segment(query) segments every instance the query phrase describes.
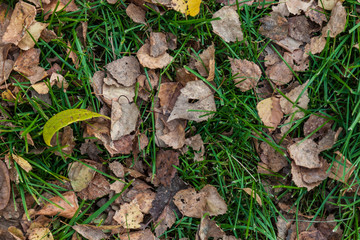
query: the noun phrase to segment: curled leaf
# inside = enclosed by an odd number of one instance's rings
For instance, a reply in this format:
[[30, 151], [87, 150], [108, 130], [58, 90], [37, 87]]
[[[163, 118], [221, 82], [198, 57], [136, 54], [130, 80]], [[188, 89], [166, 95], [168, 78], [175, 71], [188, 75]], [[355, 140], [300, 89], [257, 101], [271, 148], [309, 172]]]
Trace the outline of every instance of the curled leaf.
[[108, 117], [85, 109], [68, 109], [57, 114], [47, 121], [44, 127], [43, 134], [43, 138], [45, 142], [48, 146], [52, 146], [50, 142], [54, 134], [62, 128], [70, 124], [75, 122], [87, 120], [96, 117], [103, 117], [109, 119]]

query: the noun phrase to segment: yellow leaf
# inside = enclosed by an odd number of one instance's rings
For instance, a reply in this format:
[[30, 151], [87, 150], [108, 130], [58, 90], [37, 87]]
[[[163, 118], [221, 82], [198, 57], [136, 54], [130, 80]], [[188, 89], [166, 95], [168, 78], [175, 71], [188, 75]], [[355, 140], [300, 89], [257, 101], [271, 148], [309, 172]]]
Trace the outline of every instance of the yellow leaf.
[[12, 157], [19, 166], [27, 172], [30, 172], [32, 169], [32, 167], [28, 161], [21, 157], [14, 154], [13, 153]]
[[103, 117], [109, 119], [111, 119], [109, 117], [84, 109], [70, 109], [61, 112], [55, 115], [50, 119], [47, 122], [44, 127], [43, 134], [43, 138], [45, 142], [48, 146], [52, 146], [50, 142], [54, 134], [62, 128], [70, 124], [75, 122], [87, 120], [96, 117]]
[[197, 15], [199, 13], [200, 9], [201, 0], [172, 0], [173, 9], [187, 15], [193, 16], [193, 17]]

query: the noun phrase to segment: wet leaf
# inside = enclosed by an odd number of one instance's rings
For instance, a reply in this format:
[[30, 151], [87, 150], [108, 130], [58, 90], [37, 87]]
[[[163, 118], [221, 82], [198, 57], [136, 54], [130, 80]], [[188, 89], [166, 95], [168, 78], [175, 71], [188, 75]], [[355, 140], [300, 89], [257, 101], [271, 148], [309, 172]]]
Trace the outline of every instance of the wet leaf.
[[43, 133], [43, 137], [45, 142], [48, 146], [51, 146], [50, 142], [54, 134], [62, 128], [70, 124], [75, 122], [87, 120], [96, 117], [102, 117], [108, 119], [110, 119], [108, 117], [85, 109], [68, 109], [57, 114], [47, 121], [44, 127]]
[[213, 29], [214, 33], [215, 33], [221, 37], [225, 42], [231, 42], [242, 41], [243, 39], [243, 33], [241, 28], [241, 24], [239, 20], [239, 16], [237, 12], [233, 8], [229, 6], [225, 6], [213, 14], [213, 18], [220, 18], [220, 20], [216, 20], [211, 22]]
[[79, 208], [77, 198], [74, 192], [66, 192], [61, 195], [69, 202], [68, 204], [65, 200], [58, 196], [53, 197], [49, 199], [51, 201], [56, 204], [57, 204], [57, 206], [47, 202], [44, 207], [40, 210], [35, 213], [38, 215], [44, 215], [53, 216], [58, 215], [67, 218], [71, 219]]

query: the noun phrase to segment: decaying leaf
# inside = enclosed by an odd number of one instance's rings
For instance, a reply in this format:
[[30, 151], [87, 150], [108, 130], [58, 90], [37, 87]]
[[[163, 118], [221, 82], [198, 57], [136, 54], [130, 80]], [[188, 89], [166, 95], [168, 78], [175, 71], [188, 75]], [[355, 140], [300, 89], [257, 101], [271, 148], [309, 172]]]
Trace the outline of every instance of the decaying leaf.
[[249, 90], [255, 88], [261, 76], [261, 70], [258, 65], [245, 59], [243, 60], [239, 59], [235, 59], [229, 58], [231, 64], [232, 74], [235, 84], [236, 87], [240, 88], [241, 91], [244, 92]]
[[77, 224], [71, 228], [75, 229], [74, 230], [84, 237], [89, 240], [96, 240], [107, 239], [107, 235], [102, 231], [102, 229], [96, 226], [81, 224]]
[[275, 96], [275, 97], [268, 98], [261, 101], [257, 104], [257, 110], [259, 115], [265, 126], [270, 127], [269, 130], [270, 132], [274, 131], [281, 121], [283, 117], [283, 113], [281, 110], [280, 102], [280, 98], [279, 98]]
[[249, 188], [242, 188], [243, 192], [244, 191], [253, 198], [255, 198], [256, 202], [261, 206], [262, 206], [262, 201], [260, 197], [253, 189]]
[[[2, 71], [0, 71], [0, 86], [8, 79], [13, 69], [14, 61], [10, 59], [7, 59], [7, 57], [8, 51], [11, 45], [12, 44], [8, 44], [6, 45], [0, 46], [0, 69], [2, 69]], [[1, 33], [0, 36], [1, 38]]]
[[173, 165], [177, 166], [179, 165], [179, 161], [178, 156], [180, 155], [176, 152], [171, 150], [160, 150], [157, 152], [156, 159], [156, 171], [157, 177], [162, 185], [166, 186], [170, 186], [172, 178], [174, 177], [177, 171], [173, 166]]
[[50, 15], [55, 11], [58, 12], [62, 10], [66, 11], [67, 12], [72, 12], [78, 10], [78, 8], [76, 5], [74, 0], [56, 0], [44, 1], [44, 0], [41, 2], [47, 2], [47, 3], [43, 5], [44, 9], [43, 12], [46, 13], [46, 14], [44, 18], [46, 21]]
[[78, 193], [78, 197], [85, 199], [94, 200], [101, 197], [108, 195], [110, 192], [110, 184], [102, 174], [98, 173], [96, 173], [93, 179], [88, 185], [87, 187]]
[[145, 229], [145, 230], [134, 232], [124, 234], [120, 236], [120, 240], [130, 240], [128, 239], [135, 240], [155, 240], [157, 239], [153, 234], [150, 229]]
[[325, 47], [326, 43], [326, 39], [324, 37], [320, 36], [316, 36], [312, 38], [311, 37], [310, 43], [305, 46], [305, 53], [311, 52], [313, 54], [321, 53]]
[[239, 16], [237, 12], [232, 7], [228, 6], [225, 6], [213, 14], [213, 18], [220, 18], [220, 20], [216, 20], [211, 22], [213, 29], [214, 33], [215, 33], [221, 37], [225, 42], [231, 42], [242, 41], [243, 39], [243, 33], [241, 28], [241, 24], [239, 20]]
[[181, 83], [182, 86], [185, 86], [188, 82], [193, 81], [194, 81], [198, 80], [196, 75], [187, 71], [185, 68], [181, 68], [176, 71], [176, 81], [180, 83]]
[[136, 104], [134, 103], [124, 103], [120, 104], [116, 101], [113, 101], [112, 107], [111, 118], [111, 139], [114, 140], [118, 140], [122, 137], [131, 133], [135, 130], [140, 112]]
[[[258, 171], [260, 173], [265, 173], [265, 174], [269, 173], [268, 169], [274, 172], [278, 172], [283, 168], [287, 166], [288, 166], [288, 162], [285, 156], [277, 151], [271, 146], [266, 142], [262, 142], [259, 146], [259, 150], [260, 158], [262, 162], [260, 164], [259, 162]], [[286, 147], [286, 144], [284, 144], [285, 140], [281, 145], [281, 146]]]
[[212, 81], [214, 79], [215, 69], [215, 48], [214, 44], [212, 44], [204, 51], [200, 54], [199, 53], [200, 60], [198, 60], [195, 62], [195, 66], [197, 70], [201, 76], [208, 77], [207, 79], [208, 81]]
[[22, 1], [19, 1], [15, 6], [15, 8], [12, 15], [11, 16], [10, 22], [3, 36], [2, 41], [5, 43], [11, 43], [16, 45], [19, 43], [26, 33], [26, 29], [28, 29], [35, 19], [36, 13], [36, 8], [32, 5]]
[[259, 20], [262, 24], [259, 29], [259, 33], [273, 40], [281, 40], [287, 37], [289, 29], [289, 24], [286, 18], [285, 18], [278, 13], [276, 12], [272, 12], [270, 16], [266, 16]]
[[205, 212], [206, 202], [206, 193], [203, 192], [198, 194], [194, 188], [188, 188], [190, 189], [180, 190], [174, 197], [174, 202], [175, 204], [183, 215], [190, 217], [199, 218], [201, 218]]
[[[315, 4], [317, 3], [313, 3], [313, 4], [305, 13], [306, 16], [309, 17], [310, 20], [321, 26], [323, 25], [323, 23], [327, 21], [326, 15], [324, 10], [320, 7]], [[320, 3], [320, 1], [317, 2]]]
[[300, 143], [295, 143], [289, 146], [288, 149], [290, 155], [293, 160], [295, 161], [296, 165], [304, 167], [311, 169], [313, 168], [317, 168], [321, 167], [321, 164], [319, 156], [318, 156], [320, 152], [317, 144], [311, 139], [304, 139], [306, 140], [301, 140]]
[[150, 56], [155, 58], [165, 54], [168, 48], [168, 46], [165, 33], [160, 32], [151, 32], [150, 35]]
[[31, 230], [27, 233], [29, 234], [28, 239], [29, 240], [54, 240], [54, 238], [49, 228], [41, 227], [37, 228], [29, 229]]
[[346, 23], [347, 15], [347, 13], [343, 5], [342, 6], [342, 1], [337, 1], [337, 2], [334, 8], [332, 9], [330, 19], [328, 23], [322, 30], [322, 35], [325, 37], [329, 35], [329, 36], [333, 38], [337, 36], [339, 34], [344, 31]]
[[[8, 231], [15, 239], [16, 240], [25, 240], [25, 237], [23, 233], [20, 229], [15, 227], [16, 226], [11, 226], [7, 229]], [[0, 236], [1, 238], [1, 234]]]
[[310, 33], [311, 33], [310, 29], [310, 25], [307, 19], [304, 15], [300, 15], [302, 16], [296, 16], [288, 18], [289, 30], [289, 37], [301, 42], [310, 42]]
[[205, 193], [206, 202], [206, 206], [205, 211], [211, 216], [215, 216], [225, 214], [227, 211], [227, 205], [218, 192], [214, 186], [207, 184], [207, 185], [203, 187], [199, 193]]
[[208, 240], [209, 238], [220, 239], [225, 239], [223, 238], [225, 234], [223, 230], [217, 225], [215, 221], [210, 219], [209, 216], [206, 216], [202, 218], [198, 230], [196, 234], [196, 240]]
[[120, 224], [125, 228], [130, 229], [137, 229], [141, 227], [140, 223], [143, 221], [143, 215], [137, 202], [133, 201], [130, 203], [126, 203], [122, 205], [121, 205], [120, 209], [116, 212], [113, 218], [116, 221]]
[[[318, 113], [316, 114], [312, 114], [309, 118], [304, 124], [303, 131], [305, 136], [309, 136], [312, 139], [322, 139], [328, 132], [330, 130], [333, 123], [333, 120], [329, 120], [324, 114]], [[311, 135], [311, 136], [308, 135], [312, 134]]]
[[110, 185], [110, 190], [115, 191], [113, 192], [118, 193], [122, 192], [123, 189], [125, 185], [125, 183], [120, 181], [116, 181]]
[[177, 99], [180, 94], [181, 86], [179, 83], [175, 82], [164, 82], [166, 83], [161, 83], [160, 88], [158, 94], [159, 102], [163, 112], [166, 114], [171, 112], [172, 111]]
[[169, 63], [170, 64], [173, 59], [174, 58], [167, 53], [166, 52], [162, 55], [158, 57], [151, 57], [150, 52], [150, 44], [148, 43], [146, 43], [138, 50], [137, 54], [137, 58], [138, 58], [140, 63], [143, 67], [147, 67], [151, 69], [154, 69], [166, 67]]
[[[54, 153], [59, 156], [64, 156], [66, 158], [68, 157], [66, 155], [72, 155], [70, 154], [72, 154], [76, 144], [74, 140], [73, 131], [71, 127], [69, 126], [65, 126], [63, 132], [59, 133], [59, 143], [61, 146], [61, 151], [58, 151]], [[51, 142], [52, 145], [56, 145], [57, 144], [55, 134]]]
[[114, 161], [109, 164], [110, 171], [111, 170], [113, 172], [115, 176], [119, 178], [123, 178], [124, 176], [124, 169], [123, 165], [119, 162], [118, 161]]
[[18, 47], [23, 50], [28, 50], [31, 48], [33, 48], [40, 37], [41, 34], [44, 29], [49, 25], [48, 23], [44, 23], [38, 22], [34, 20], [27, 30], [24, 36], [18, 44]]
[[126, 9], [126, 13], [134, 22], [139, 23], [145, 24], [146, 23], [145, 14], [146, 14], [144, 10], [136, 5], [132, 3], [130, 3]]
[[268, 67], [266, 70], [266, 74], [270, 80], [276, 84], [277, 85], [284, 85], [290, 82], [293, 78], [293, 73], [286, 63], [281, 60], [282, 61], [280, 61], [273, 65]]
[[337, 151], [334, 153], [338, 156], [335, 157], [336, 161], [333, 162], [332, 165], [330, 172], [329, 178], [342, 182], [346, 184], [350, 178], [355, 169], [355, 166], [347, 159], [346, 159], [344, 155], [338, 151]]
[[186, 153], [188, 151], [188, 147], [191, 147], [194, 151], [194, 161], [203, 161], [204, 159], [205, 150], [204, 143], [202, 139], [200, 134], [198, 134], [189, 138], [185, 139], [185, 146], [181, 150], [182, 153]]
[[75, 192], [79, 192], [86, 188], [92, 180], [94, 178], [96, 171], [90, 168], [79, 162], [73, 162], [73, 163], [69, 165], [68, 178], [69, 176], [70, 182], [72, 187]]
[[30, 172], [32, 170], [32, 166], [31, 165], [28, 161], [21, 157], [17, 155], [13, 154], [12, 153], [12, 157], [17, 164], [23, 169], [27, 172]]
[[117, 82], [118, 83], [124, 86], [129, 87], [135, 84], [137, 78], [140, 74], [140, 66], [138, 61], [135, 57], [131, 56], [125, 56], [120, 59], [118, 59], [106, 65], [105, 67], [107, 70], [111, 75]]
[[7, 205], [9, 201], [11, 193], [11, 189], [10, 182], [9, 172], [7, 168], [5, 163], [1, 160], [0, 161], [0, 210], [4, 209]]
[[209, 87], [202, 81], [194, 81], [188, 82], [185, 87], [181, 89], [181, 93], [178, 98], [176, 102], [173, 110], [168, 120], [168, 122], [175, 119], [183, 119], [192, 120], [198, 122], [205, 121], [213, 115], [208, 115], [204, 116], [206, 113], [216, 111], [214, 96]]
[[302, 12], [306, 12], [310, 7], [313, 3], [313, 0], [309, 1], [297, 0], [287, 0], [286, 3], [287, 6], [290, 13], [295, 15], [299, 15]]
[[103, 99], [110, 107], [112, 104], [112, 102], [116, 101], [120, 103], [129, 103], [133, 102], [133, 98], [135, 97], [135, 85], [133, 86], [127, 87], [117, 84], [116, 80], [111, 78], [112, 77], [108, 77], [103, 79], [104, 83], [102, 87], [102, 93]]
[[161, 214], [156, 222], [157, 227], [155, 229], [155, 233], [158, 238], [161, 235], [169, 228], [175, 223], [176, 219], [175, 213], [171, 210], [171, 208], [167, 205]]
[[[276, 44], [283, 48], [287, 51], [290, 52], [294, 52], [296, 50], [300, 49], [300, 47], [303, 43], [303, 42], [296, 40], [290, 37], [285, 37], [284, 39], [277, 41], [275, 41]], [[284, 59], [288, 62], [288, 61], [285, 57], [286, 56], [284, 52]]]
[[38, 215], [44, 215], [53, 216], [58, 215], [67, 218], [71, 219], [79, 208], [77, 198], [74, 192], [66, 192], [61, 195], [69, 202], [68, 204], [65, 200], [58, 196], [49, 199], [49, 200], [56, 204], [57, 204], [57, 206], [50, 203], [46, 203], [44, 207], [40, 210], [35, 213]]

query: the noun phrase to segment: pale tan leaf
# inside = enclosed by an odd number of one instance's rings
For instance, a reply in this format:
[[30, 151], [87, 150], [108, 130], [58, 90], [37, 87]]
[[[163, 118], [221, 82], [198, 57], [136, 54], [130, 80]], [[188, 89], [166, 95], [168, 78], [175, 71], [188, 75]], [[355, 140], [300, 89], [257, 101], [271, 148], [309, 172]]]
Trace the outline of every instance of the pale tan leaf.
[[215, 33], [221, 37], [225, 42], [231, 42], [242, 41], [243, 39], [243, 33], [242, 31], [238, 13], [233, 8], [229, 6], [225, 6], [213, 14], [213, 18], [220, 18], [220, 20], [216, 20], [211, 22], [213, 29], [214, 33]]
[[247, 91], [251, 89], [255, 88], [261, 76], [261, 70], [259, 66], [253, 62], [251, 62], [245, 59], [243, 60], [239, 59], [235, 59], [229, 58], [231, 65], [232, 73], [233, 79], [234, 77], [235, 86], [237, 87], [243, 92]]
[[346, 184], [350, 178], [355, 169], [355, 166], [347, 159], [346, 159], [344, 155], [338, 151], [337, 151], [334, 153], [338, 155], [334, 158], [337, 160], [333, 162], [330, 173], [329, 178], [342, 182]]
[[170, 64], [173, 59], [174, 58], [167, 53], [164, 53], [164, 54], [158, 57], [151, 57], [150, 54], [150, 44], [148, 43], [146, 43], [138, 50], [137, 54], [137, 58], [138, 58], [140, 63], [143, 67], [147, 67], [151, 69], [163, 68]]
[[40, 37], [40, 36], [42, 32], [49, 24], [47, 23], [43, 23], [35, 21], [29, 26], [29, 27], [27, 30], [25, 35], [18, 44], [18, 47], [23, 50], [27, 50], [35, 46], [36, 43]]
[[130, 203], [126, 203], [122, 205], [121, 205], [120, 209], [116, 212], [113, 218], [116, 221], [120, 224], [125, 228], [130, 229], [137, 229], [141, 227], [140, 223], [143, 221], [143, 214], [140, 210], [140, 208], [137, 202], [133, 201]]
[[254, 190], [250, 188], [242, 188], [243, 192], [244, 191], [253, 198], [254, 198], [259, 205], [262, 206], [262, 201], [260, 197], [255, 191], [256, 190]]
[[145, 20], [145, 11], [141, 8], [132, 3], [131, 2], [127, 8], [126, 7], [126, 12], [127, 16], [129, 16], [134, 22], [139, 23], [145, 24], [146, 23]]
[[31, 165], [28, 161], [21, 157], [14, 154], [13, 153], [12, 157], [19, 166], [27, 172], [30, 172], [32, 170], [32, 166]]
[[79, 192], [86, 188], [92, 180], [94, 178], [96, 171], [90, 168], [79, 162], [74, 162], [70, 164], [69, 163], [69, 168], [68, 175], [72, 187], [75, 192]]
[[259, 115], [265, 126], [271, 127], [269, 129], [270, 132], [274, 131], [281, 121], [283, 117], [283, 113], [281, 110], [280, 102], [280, 98], [276, 97], [270, 97], [272, 98], [268, 98], [261, 101], [257, 104], [257, 110]]
[[346, 23], [347, 15], [347, 13], [343, 5], [342, 6], [342, 1], [338, 1], [335, 6], [332, 10], [329, 22], [328, 23], [322, 30], [322, 35], [325, 37], [329, 35], [329, 36], [333, 38], [344, 31]]

